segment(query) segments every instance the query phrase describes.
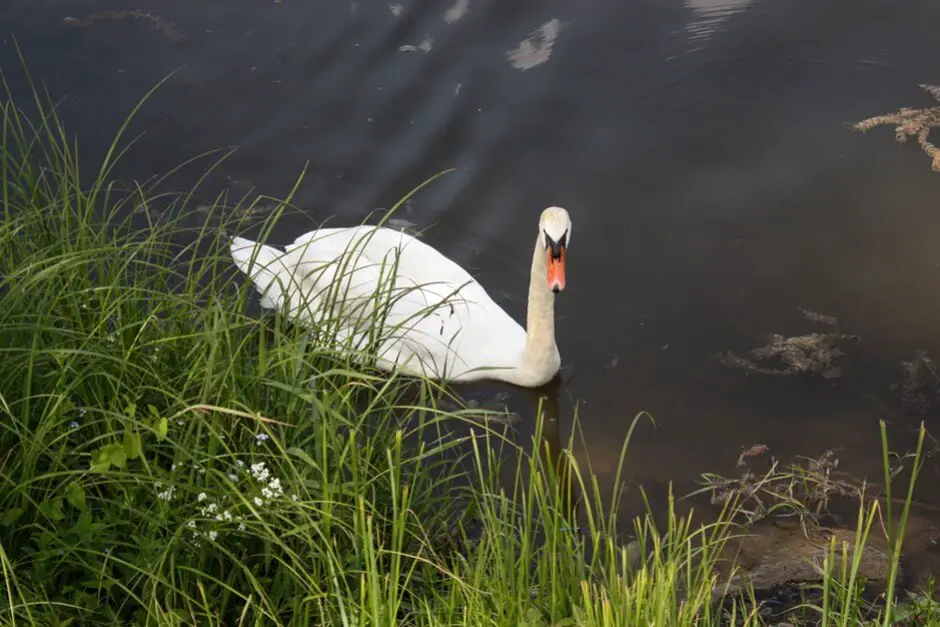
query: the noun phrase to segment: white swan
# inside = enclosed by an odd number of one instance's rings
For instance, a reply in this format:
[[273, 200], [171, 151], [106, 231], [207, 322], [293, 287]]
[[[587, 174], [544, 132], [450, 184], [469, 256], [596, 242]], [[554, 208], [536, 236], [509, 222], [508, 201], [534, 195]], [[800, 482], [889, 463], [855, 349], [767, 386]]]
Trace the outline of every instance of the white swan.
[[[283, 251], [236, 236], [229, 247], [236, 266], [252, 280], [266, 308], [275, 309], [314, 329], [328, 326], [339, 342], [347, 346], [350, 340], [361, 348], [379, 332], [376, 342], [377, 368], [456, 382], [495, 379], [526, 387], [538, 387], [550, 381], [561, 367], [554, 329], [554, 298], [565, 286], [565, 254], [571, 238], [571, 220], [562, 207], [549, 207], [541, 213], [531, 268], [526, 330], [508, 315], [467, 271], [428, 245], [404, 233], [384, 227], [365, 226], [319, 229], [300, 236]], [[383, 322], [377, 325], [377, 308], [382, 311]]]

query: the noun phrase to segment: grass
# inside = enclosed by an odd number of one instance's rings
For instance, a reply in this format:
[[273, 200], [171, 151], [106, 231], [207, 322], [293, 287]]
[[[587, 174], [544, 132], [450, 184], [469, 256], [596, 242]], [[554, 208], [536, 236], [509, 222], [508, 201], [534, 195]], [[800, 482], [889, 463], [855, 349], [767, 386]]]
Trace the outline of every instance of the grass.
[[[225, 197], [197, 208], [194, 193], [167, 194], [164, 177], [126, 187], [112, 181], [114, 163], [123, 153], [124, 124], [92, 181], [81, 180], [79, 153], [46, 98], [36, 95], [28, 117], [9, 98], [2, 104], [0, 264], [0, 615], [4, 624], [279, 625], [471, 625], [584, 626], [762, 624], [754, 604], [726, 606], [716, 603], [717, 569], [728, 543], [747, 529], [735, 522], [741, 504], [729, 498], [719, 519], [701, 522], [677, 511], [672, 496], [665, 517], [647, 514], [620, 528], [617, 492], [606, 502], [596, 476], [566, 448], [554, 451], [543, 437], [540, 414], [531, 442], [516, 443], [507, 427], [469, 410], [443, 411], [438, 401], [451, 393], [433, 382], [382, 375], [363, 361], [368, 345], [353, 358], [323, 338], [332, 328], [325, 322], [316, 338], [285, 321], [253, 314], [253, 291], [235, 279], [223, 233], [244, 231], [259, 200], [229, 206]], [[887, 626], [898, 604], [890, 597], [877, 608], [864, 602], [849, 560], [824, 564], [824, 603], [811, 611], [826, 624], [854, 624], [863, 619]], [[877, 502], [863, 510], [858, 546], [875, 531], [882, 512]], [[898, 528], [890, 531], [896, 568], [907, 508]], [[261, 226], [266, 232], [290, 206], [289, 196]], [[918, 595], [904, 612], [933, 612]]]

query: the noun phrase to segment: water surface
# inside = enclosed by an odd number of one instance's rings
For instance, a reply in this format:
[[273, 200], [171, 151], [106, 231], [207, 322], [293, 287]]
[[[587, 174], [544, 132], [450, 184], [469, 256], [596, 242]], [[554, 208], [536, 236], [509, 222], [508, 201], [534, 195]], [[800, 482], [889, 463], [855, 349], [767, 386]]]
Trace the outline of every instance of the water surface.
[[[903, 376], [898, 363], [920, 348], [940, 355], [940, 177], [914, 145], [897, 146], [890, 129], [855, 135], [845, 124], [905, 106], [930, 106], [918, 83], [940, 83], [940, 4], [914, 0], [898, 11], [890, 0], [676, 0], [507, 2], [494, 0], [307, 2], [292, 0], [154, 0], [128, 4], [90, 0], [6, 0], [0, 11], [0, 61], [16, 89], [23, 88], [12, 43], [15, 35], [34, 75], [44, 79], [90, 164], [99, 158], [123, 117], [157, 80], [176, 72], [144, 107], [134, 128], [148, 131], [119, 170], [122, 177], [145, 179], [202, 152], [232, 145], [239, 149], [206, 184], [207, 196], [227, 187], [284, 196], [306, 165], [307, 174], [295, 200], [317, 218], [352, 225], [446, 167], [457, 169], [414, 198], [401, 217], [427, 231], [427, 240], [472, 271], [511, 314], [523, 321], [529, 262], [539, 211], [551, 203], [568, 207], [574, 222], [567, 289], [558, 299], [558, 340], [564, 362], [559, 421], [562, 438], [570, 432], [575, 403], [594, 468], [609, 477], [631, 418], [648, 410], [658, 423], [640, 428], [628, 465], [628, 479], [658, 486], [673, 479], [686, 489], [701, 471], [733, 472], [741, 448], [762, 442], [781, 458], [839, 447], [842, 466], [861, 476], [879, 469], [878, 419], [889, 419], [899, 447], [922, 417], [904, 414], [888, 387]], [[774, 333], [793, 335], [828, 330], [799, 317], [799, 306], [838, 317], [840, 329], [862, 339], [847, 350], [840, 379], [753, 376], [719, 363], [713, 355], [729, 350], [742, 355]], [[514, 390], [509, 405], [530, 422], [534, 396]], [[922, 485], [925, 497], [937, 496], [938, 466], [931, 459]], [[484, 398], [503, 386], [485, 386], [468, 392]], [[118, 13], [87, 19], [103, 10], [147, 12], [147, 16]]]

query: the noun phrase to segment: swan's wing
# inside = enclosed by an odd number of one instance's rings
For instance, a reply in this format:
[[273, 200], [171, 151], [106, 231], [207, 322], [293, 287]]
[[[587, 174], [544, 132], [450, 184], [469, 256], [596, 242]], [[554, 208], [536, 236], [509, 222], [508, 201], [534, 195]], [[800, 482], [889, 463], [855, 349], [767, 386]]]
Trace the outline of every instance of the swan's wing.
[[[405, 370], [438, 376], [483, 367], [507, 367], [514, 365], [524, 346], [525, 330], [496, 304], [482, 286], [464, 269], [432, 247], [405, 233], [385, 228], [361, 226], [352, 228], [324, 229], [301, 235], [287, 250], [297, 268], [305, 293], [318, 302], [319, 309], [341, 318], [344, 338], [353, 337], [358, 341], [380, 335], [379, 356], [388, 364], [409, 364]], [[377, 317], [381, 318], [381, 326], [376, 328]]]
[[476, 284], [475, 280], [465, 269], [433, 247], [405, 232], [385, 227], [364, 225], [347, 228], [325, 228], [303, 234], [285, 248], [288, 252], [303, 250], [304, 261], [336, 259], [341, 255], [363, 256], [373, 263], [385, 258], [393, 251], [400, 251], [400, 266], [403, 274], [419, 284], [445, 282], [455, 285], [470, 283]]
[[525, 330], [496, 304], [480, 283], [459, 265], [429, 245], [409, 235], [389, 229], [377, 229], [366, 247], [367, 254], [399, 247], [398, 272], [399, 285], [407, 291], [390, 311], [389, 322], [403, 332], [397, 333], [397, 342], [389, 342], [388, 350], [398, 356], [399, 363], [405, 358], [421, 364], [423, 373], [449, 378], [471, 370], [494, 367], [512, 368], [517, 365], [525, 345]]

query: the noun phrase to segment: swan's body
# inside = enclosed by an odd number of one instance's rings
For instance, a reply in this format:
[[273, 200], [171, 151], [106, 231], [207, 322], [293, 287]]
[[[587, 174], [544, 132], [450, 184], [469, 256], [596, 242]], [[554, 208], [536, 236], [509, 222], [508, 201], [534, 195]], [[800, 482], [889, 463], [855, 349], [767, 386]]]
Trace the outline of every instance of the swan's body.
[[[564, 288], [564, 253], [570, 237], [570, 221], [565, 210], [552, 206], [543, 212], [532, 264], [527, 320], [528, 332], [495, 303], [483, 287], [465, 269], [420, 240], [391, 228], [368, 226], [318, 229], [300, 236], [283, 251], [236, 236], [231, 243], [231, 253], [237, 267], [251, 279], [262, 297], [262, 306], [279, 311], [310, 327], [329, 329], [341, 345], [364, 349], [372, 339], [376, 340], [376, 366], [384, 370], [460, 382], [492, 378], [531, 388], [550, 382], [561, 365], [554, 335], [554, 293]], [[377, 309], [382, 311], [383, 323], [377, 324]]]

